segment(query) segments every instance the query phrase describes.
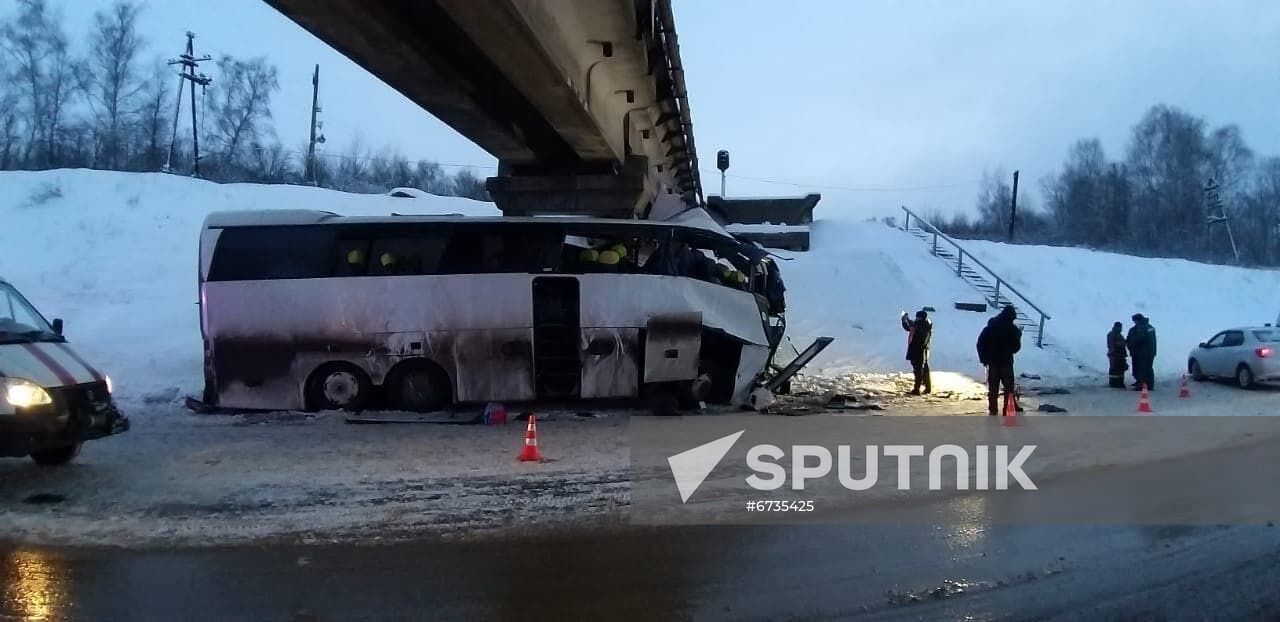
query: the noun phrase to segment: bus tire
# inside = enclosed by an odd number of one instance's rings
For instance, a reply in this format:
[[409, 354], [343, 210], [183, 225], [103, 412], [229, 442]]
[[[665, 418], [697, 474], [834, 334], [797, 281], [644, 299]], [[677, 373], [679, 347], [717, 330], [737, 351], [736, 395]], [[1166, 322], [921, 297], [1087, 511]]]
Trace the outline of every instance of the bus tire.
[[68, 463], [79, 453], [82, 443], [73, 443], [75, 444], [43, 448], [38, 450], [32, 451], [30, 455], [32, 459], [37, 465], [44, 466], [60, 466]]
[[441, 410], [452, 403], [450, 382], [447, 375], [437, 364], [425, 359], [417, 359], [399, 364], [388, 373], [383, 385], [384, 392], [391, 407], [396, 409], [417, 412], [431, 412]]
[[353, 364], [341, 362], [332, 362], [321, 366], [314, 371], [308, 379], [306, 387], [306, 405], [309, 410], [334, 410], [361, 411], [368, 402], [372, 391], [372, 383], [364, 372]]

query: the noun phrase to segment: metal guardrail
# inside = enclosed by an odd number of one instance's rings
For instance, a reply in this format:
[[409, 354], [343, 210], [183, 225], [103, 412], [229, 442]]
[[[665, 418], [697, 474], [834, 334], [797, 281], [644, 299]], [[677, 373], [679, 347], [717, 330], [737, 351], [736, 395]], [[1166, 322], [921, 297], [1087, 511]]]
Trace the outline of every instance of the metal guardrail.
[[910, 231], [911, 224], [913, 217], [920, 228], [933, 235], [931, 253], [937, 256], [940, 239], [955, 249], [957, 258], [956, 272], [958, 276], [962, 276], [966, 255], [972, 264], [982, 268], [995, 282], [995, 291], [993, 297], [988, 300], [989, 304], [998, 306], [1002, 287], [1015, 296], [1023, 303], [1039, 314], [1039, 328], [1036, 341], [1037, 347], [1043, 347], [1043, 339], [1045, 328], [1045, 324], [1051, 317], [1010, 284], [966, 250], [956, 241], [940, 231], [931, 223], [904, 206], [900, 206], [905, 215], [903, 231]]

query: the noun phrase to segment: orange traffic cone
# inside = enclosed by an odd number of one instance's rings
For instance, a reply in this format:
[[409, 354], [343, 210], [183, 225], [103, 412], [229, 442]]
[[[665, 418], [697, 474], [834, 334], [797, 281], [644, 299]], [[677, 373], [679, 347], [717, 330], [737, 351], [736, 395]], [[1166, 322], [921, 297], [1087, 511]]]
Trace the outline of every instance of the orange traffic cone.
[[541, 462], [543, 458], [539, 450], [537, 442], [536, 418], [531, 412], [529, 415], [523, 450], [518, 457], [518, 461], [525, 462]]
[[1183, 374], [1181, 380], [1180, 388], [1178, 398], [1191, 398], [1191, 393], [1187, 382], [1187, 378], [1185, 374]]
[[1153, 412], [1153, 410], [1150, 403], [1148, 389], [1144, 383], [1141, 387], [1140, 397], [1138, 407], [1138, 413], [1149, 414]]
[[1017, 407], [1015, 398], [1015, 394], [1011, 391], [1006, 391], [1006, 396], [1002, 421], [1002, 427], [1018, 427]]

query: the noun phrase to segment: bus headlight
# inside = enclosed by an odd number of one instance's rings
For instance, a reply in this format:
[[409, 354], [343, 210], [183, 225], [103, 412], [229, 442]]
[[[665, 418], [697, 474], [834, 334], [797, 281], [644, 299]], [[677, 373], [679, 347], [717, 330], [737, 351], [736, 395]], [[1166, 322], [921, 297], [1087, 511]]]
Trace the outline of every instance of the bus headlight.
[[48, 392], [40, 386], [27, 380], [18, 378], [0, 378], [0, 387], [7, 402], [14, 407], [23, 408], [34, 406], [50, 404], [52, 400]]

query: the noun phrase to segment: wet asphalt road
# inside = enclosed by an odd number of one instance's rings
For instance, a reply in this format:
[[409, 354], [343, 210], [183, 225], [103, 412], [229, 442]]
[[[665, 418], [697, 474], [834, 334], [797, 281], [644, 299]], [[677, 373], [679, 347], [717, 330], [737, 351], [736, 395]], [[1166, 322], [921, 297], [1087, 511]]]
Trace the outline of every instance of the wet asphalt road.
[[[1003, 526], [992, 523], [992, 508], [952, 496], [916, 505], [943, 527], [891, 524], [887, 513], [878, 524], [583, 528], [572, 533], [463, 542], [414, 542], [378, 545], [286, 545], [178, 550], [56, 549], [0, 544], [0, 620], [240, 620], [645, 619], [1007, 619], [1168, 620], [1245, 619], [1280, 620], [1280, 529], [1263, 521], [1253, 526]], [[1063, 496], [1085, 504], [1109, 503], [1141, 481], [1149, 488], [1176, 487], [1178, 504], [1209, 508], [1231, 500], [1228, 494], [1276, 486], [1275, 462], [1274, 441], [1266, 440], [1158, 463], [1067, 475], [1058, 484], [1096, 492]]]
[[297, 547], [293, 546], [179, 551], [63, 550], [7, 548], [0, 556], [0, 620], [385, 620], [494, 619], [1044, 619], [1280, 619], [1280, 527], [1020, 527], [967, 528], [820, 526], [653, 528], [506, 542]]

